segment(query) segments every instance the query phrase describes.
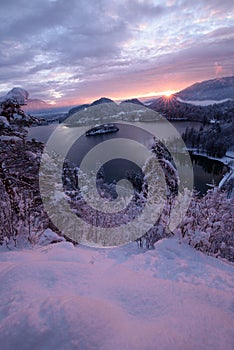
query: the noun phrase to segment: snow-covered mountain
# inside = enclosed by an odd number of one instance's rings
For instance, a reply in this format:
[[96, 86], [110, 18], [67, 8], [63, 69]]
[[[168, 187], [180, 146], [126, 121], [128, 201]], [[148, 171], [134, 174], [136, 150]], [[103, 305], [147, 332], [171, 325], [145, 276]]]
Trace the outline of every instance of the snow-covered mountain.
[[13, 89], [9, 91], [6, 95], [0, 97], [0, 103], [6, 100], [11, 99], [16, 100], [20, 105], [24, 105], [27, 102], [29, 94], [26, 90], [18, 87], [14, 87]]
[[228, 76], [230, 77], [225, 77], [209, 80], [198, 82], [186, 88], [175, 94], [178, 97], [185, 101], [191, 101], [193, 100], [198, 101], [209, 100], [218, 101], [228, 99], [234, 99], [234, 76]]
[[19, 87], [15, 87], [9, 91], [6, 95], [0, 97], [0, 103], [6, 100], [11, 99], [16, 100], [19, 104], [24, 106], [23, 109], [26, 112], [34, 112], [43, 111], [54, 110], [51, 105], [42, 100], [38, 99], [30, 99], [29, 96], [29, 92], [24, 89]]

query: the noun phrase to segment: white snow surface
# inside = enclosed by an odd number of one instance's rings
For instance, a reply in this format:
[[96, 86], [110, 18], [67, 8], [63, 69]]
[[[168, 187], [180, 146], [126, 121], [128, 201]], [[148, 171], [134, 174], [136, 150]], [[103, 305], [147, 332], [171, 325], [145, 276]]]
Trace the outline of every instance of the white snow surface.
[[0, 294], [1, 298], [0, 311], [0, 350], [26, 349], [41, 350], [59, 349], [64, 350], [133, 350], [207, 350], [229, 350], [233, 349], [233, 283], [233, 264], [207, 256], [179, 242], [175, 238], [158, 241], [153, 251], [143, 251], [134, 244], [119, 248], [97, 249], [80, 246], [74, 247], [71, 243], [63, 242], [29, 250], [18, 251], [0, 250]]

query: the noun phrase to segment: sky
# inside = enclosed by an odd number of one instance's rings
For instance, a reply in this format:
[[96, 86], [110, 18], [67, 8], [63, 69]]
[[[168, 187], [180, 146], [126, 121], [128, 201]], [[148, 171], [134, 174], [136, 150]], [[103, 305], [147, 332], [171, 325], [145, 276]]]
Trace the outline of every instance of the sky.
[[92, 101], [103, 96], [116, 99], [154, 96], [166, 91], [178, 91], [195, 82], [225, 76], [234, 75], [234, 4], [233, 0], [98, 0], [1, 0], [0, 10], [0, 95], [4, 94], [14, 87], [21, 87], [27, 90], [32, 98], [38, 98], [52, 104], [61, 105], [73, 105]]

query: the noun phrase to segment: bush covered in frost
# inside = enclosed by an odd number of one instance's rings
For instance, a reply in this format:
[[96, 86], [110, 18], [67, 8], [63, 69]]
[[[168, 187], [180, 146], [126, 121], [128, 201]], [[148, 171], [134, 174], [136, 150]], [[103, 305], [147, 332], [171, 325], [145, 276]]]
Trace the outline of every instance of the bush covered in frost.
[[186, 242], [190, 245], [199, 250], [213, 256], [225, 258], [231, 261], [234, 261], [234, 234], [233, 199], [227, 198], [227, 194], [217, 189], [209, 190], [205, 196], [201, 198], [195, 195], [192, 200], [187, 213], [176, 232], [184, 242]]

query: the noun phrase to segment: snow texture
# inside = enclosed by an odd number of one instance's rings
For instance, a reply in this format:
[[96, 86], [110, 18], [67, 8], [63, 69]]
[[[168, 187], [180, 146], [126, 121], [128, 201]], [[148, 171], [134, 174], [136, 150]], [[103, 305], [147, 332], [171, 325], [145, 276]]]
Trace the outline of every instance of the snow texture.
[[97, 249], [79, 246], [75, 247], [70, 243], [64, 242], [36, 248], [32, 250], [12, 251], [2, 250], [0, 254], [0, 293], [1, 297], [0, 316], [0, 338], [1, 350], [25, 349], [42, 350], [58, 349], [65, 350], [118, 350], [171, 350], [207, 350], [229, 350], [233, 349], [233, 265], [229, 263], [205, 255], [173, 239], [164, 239], [155, 245], [155, 250], [145, 252], [137, 248], [135, 243], [121, 248]]

